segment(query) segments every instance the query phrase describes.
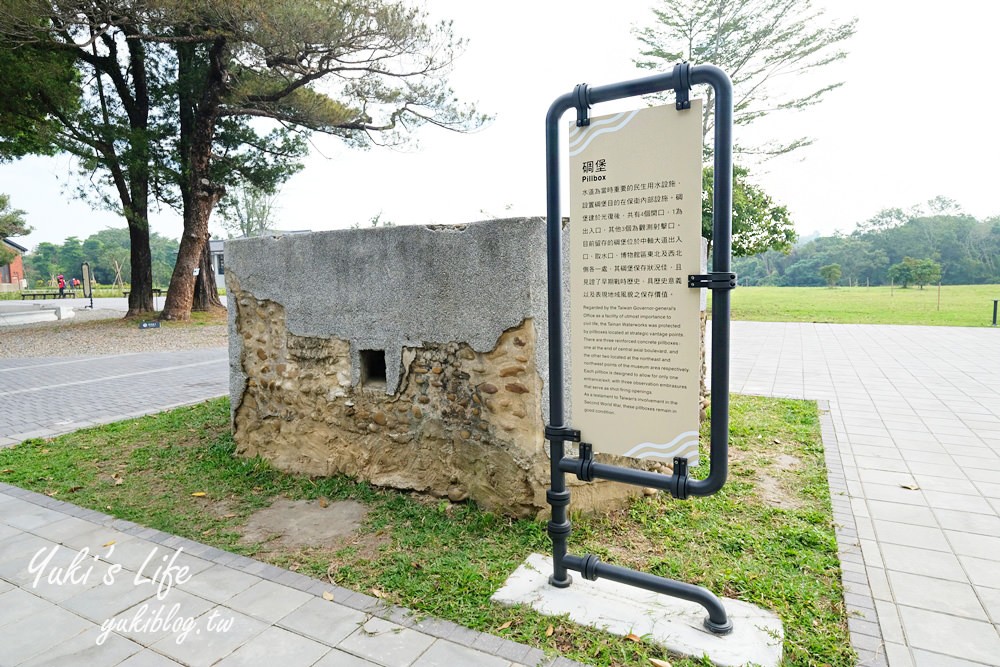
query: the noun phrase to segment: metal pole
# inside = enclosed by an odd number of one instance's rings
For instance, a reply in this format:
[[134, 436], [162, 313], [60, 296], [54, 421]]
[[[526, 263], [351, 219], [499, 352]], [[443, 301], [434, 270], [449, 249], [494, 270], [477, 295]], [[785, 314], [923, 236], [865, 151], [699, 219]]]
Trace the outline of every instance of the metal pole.
[[549, 581], [554, 587], [567, 588], [572, 581], [564, 564], [571, 525], [567, 517], [567, 507], [571, 496], [565, 486], [565, 476], [557, 463], [564, 457], [564, 439], [560, 432], [564, 429], [564, 401], [562, 297], [562, 234], [559, 192], [559, 119], [573, 104], [573, 95], [567, 94], [557, 99], [549, 109], [546, 120], [547, 240], [547, 267], [549, 370], [549, 422], [556, 433], [547, 435], [550, 442], [550, 487], [546, 495], [552, 510], [547, 530], [553, 545], [553, 573]]
[[993, 302], [993, 315], [992, 326], [995, 327], [998, 325], [998, 303], [1000, 303], [1000, 300], [995, 299]]

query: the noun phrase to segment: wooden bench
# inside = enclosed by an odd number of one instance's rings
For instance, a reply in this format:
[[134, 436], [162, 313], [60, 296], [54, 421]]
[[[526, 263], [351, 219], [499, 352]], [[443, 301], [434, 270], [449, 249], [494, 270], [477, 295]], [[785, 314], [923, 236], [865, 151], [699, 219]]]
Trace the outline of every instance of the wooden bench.
[[[162, 296], [166, 290], [159, 288], [154, 287], [152, 290], [154, 297]], [[130, 293], [130, 290], [123, 290], [123, 296], [127, 299]]]
[[61, 296], [58, 289], [24, 290], [20, 293], [22, 300], [39, 298], [46, 299], [50, 297], [55, 298], [75, 298], [76, 294], [76, 290], [67, 288]]

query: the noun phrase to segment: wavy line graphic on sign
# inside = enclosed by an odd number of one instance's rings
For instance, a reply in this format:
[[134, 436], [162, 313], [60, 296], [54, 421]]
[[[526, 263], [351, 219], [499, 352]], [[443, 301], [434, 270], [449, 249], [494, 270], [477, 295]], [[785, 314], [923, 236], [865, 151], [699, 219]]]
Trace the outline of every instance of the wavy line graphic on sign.
[[629, 112], [623, 112], [612, 115], [599, 119], [592, 120], [589, 125], [581, 126], [571, 126], [569, 133], [569, 147], [573, 147], [586, 136], [588, 132], [596, 128], [615, 123], [625, 116]]
[[623, 455], [626, 456], [641, 459], [652, 457], [672, 458], [678, 456], [686, 458], [692, 463], [698, 459], [698, 431], [688, 431], [680, 434], [668, 443], [658, 444], [648, 442], [637, 445]]
[[[596, 137], [609, 133], [615, 132], [625, 127], [635, 116], [639, 112], [636, 110], [625, 114], [619, 114], [607, 120], [611, 121], [619, 118], [624, 115], [626, 117], [617, 124], [613, 126], [599, 127], [595, 129], [596, 123], [588, 128], [587, 131], [574, 141], [571, 141], [569, 155], [572, 157], [578, 155], [584, 151]], [[574, 143], [579, 145], [574, 147]]]

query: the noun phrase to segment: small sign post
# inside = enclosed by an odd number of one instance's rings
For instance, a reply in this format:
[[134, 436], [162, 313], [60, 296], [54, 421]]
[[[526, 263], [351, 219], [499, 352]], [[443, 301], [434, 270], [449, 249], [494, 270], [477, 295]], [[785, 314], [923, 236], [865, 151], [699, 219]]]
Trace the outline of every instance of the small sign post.
[[89, 263], [90, 262], [84, 262], [81, 267], [83, 296], [90, 299], [90, 303], [89, 308], [93, 310], [94, 306], [93, 301], [93, 295], [91, 269]]

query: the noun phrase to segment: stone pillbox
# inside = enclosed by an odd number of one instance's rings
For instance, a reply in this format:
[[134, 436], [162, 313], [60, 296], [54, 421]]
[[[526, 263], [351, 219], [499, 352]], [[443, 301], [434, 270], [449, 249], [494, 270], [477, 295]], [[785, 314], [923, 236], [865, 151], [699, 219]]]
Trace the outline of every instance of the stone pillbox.
[[[469, 498], [489, 509], [520, 517], [545, 513], [549, 468], [544, 431], [547, 400], [546, 236], [543, 218], [482, 221], [459, 227], [415, 226], [336, 231], [226, 241], [225, 249], [230, 328], [230, 386], [234, 435], [240, 455], [264, 457], [283, 470], [318, 476], [345, 474], [382, 486], [414, 490], [457, 501]], [[610, 483], [573, 484], [574, 510], [612, 507], [638, 489]]]

